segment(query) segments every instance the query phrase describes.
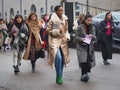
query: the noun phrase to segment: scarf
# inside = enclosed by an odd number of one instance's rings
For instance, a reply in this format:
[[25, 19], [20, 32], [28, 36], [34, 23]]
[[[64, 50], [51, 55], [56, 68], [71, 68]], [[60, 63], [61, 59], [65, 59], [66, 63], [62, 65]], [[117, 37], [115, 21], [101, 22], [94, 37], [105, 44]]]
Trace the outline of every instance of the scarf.
[[30, 38], [32, 35], [33, 34], [35, 38], [35, 45], [36, 49], [40, 49], [41, 45], [42, 40], [41, 42], [40, 29], [40, 27], [38, 23], [37, 22], [29, 21], [31, 22], [27, 22], [30, 32]]

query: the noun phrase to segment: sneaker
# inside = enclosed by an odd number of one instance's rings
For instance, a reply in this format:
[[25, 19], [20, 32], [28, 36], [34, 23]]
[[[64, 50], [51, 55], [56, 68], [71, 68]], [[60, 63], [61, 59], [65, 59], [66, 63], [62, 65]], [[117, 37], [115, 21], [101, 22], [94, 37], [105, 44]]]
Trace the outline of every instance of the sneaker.
[[19, 72], [20, 72], [19, 67], [14, 65], [13, 66], [15, 75], [16, 74]]

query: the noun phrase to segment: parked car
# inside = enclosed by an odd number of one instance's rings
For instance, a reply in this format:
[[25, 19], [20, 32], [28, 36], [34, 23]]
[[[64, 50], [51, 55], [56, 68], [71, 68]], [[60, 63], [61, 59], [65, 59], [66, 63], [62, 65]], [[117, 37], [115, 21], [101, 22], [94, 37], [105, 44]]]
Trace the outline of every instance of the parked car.
[[[120, 49], [120, 12], [112, 12], [113, 20], [115, 28], [115, 31], [113, 35], [113, 42], [114, 40], [113, 47], [119, 49]], [[95, 26], [96, 30], [96, 34], [98, 37], [99, 26], [101, 21], [104, 20], [106, 13], [101, 13], [103, 14], [99, 14], [93, 17], [93, 25]]]

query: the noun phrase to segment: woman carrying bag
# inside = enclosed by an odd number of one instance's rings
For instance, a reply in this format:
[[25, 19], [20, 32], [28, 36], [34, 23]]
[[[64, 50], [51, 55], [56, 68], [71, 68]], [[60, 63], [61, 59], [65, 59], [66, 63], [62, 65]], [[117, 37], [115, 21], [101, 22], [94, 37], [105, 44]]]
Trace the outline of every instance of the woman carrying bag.
[[37, 60], [40, 56], [40, 53], [42, 46], [43, 43], [40, 35], [40, 28], [41, 26], [40, 21], [38, 21], [37, 15], [35, 13], [31, 13], [28, 18], [26, 22], [28, 26], [29, 30], [29, 37], [26, 50], [24, 55], [23, 59], [27, 60], [30, 59], [31, 61], [32, 68], [32, 72], [35, 73], [35, 68], [36, 64], [35, 66]]
[[92, 24], [92, 16], [90, 15], [86, 15], [84, 20], [83, 24], [80, 25], [77, 30], [76, 34], [77, 48], [77, 52], [79, 64], [79, 66], [81, 69], [81, 81], [87, 82], [89, 79], [89, 75], [87, 74], [91, 72], [91, 68], [95, 66], [95, 61], [94, 46], [94, 42], [96, 41], [95, 30], [94, 26]]

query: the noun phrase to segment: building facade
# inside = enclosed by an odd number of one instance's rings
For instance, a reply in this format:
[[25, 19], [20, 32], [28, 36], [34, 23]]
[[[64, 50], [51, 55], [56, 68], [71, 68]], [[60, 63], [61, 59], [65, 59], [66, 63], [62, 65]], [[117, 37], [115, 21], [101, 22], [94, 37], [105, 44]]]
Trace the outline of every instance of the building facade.
[[[87, 1], [88, 1], [88, 3], [89, 5], [105, 9], [110, 10], [119, 10], [120, 8], [120, 0], [5, 0], [0, 0], [0, 17], [2, 17], [7, 20], [9, 20], [9, 19], [14, 17], [15, 15], [20, 13], [21, 14], [23, 15], [24, 19], [26, 19], [30, 12], [36, 12], [39, 18], [46, 13], [50, 14], [51, 13], [54, 11], [54, 7], [57, 5], [61, 4], [61, 1], [74, 2], [83, 3], [81, 4], [86, 4]], [[86, 12], [86, 8], [83, 7], [79, 9], [83, 11], [81, 12]], [[95, 12], [94, 10], [90, 9], [90, 10]], [[78, 8], [77, 5], [76, 8]]]
[[[54, 10], [55, 5], [59, 5], [61, 0], [5, 0], [0, 0], [0, 5], [1, 3], [0, 8], [0, 17], [1, 17], [7, 20], [14, 17], [16, 14], [22, 14], [24, 18], [25, 19], [26, 19], [30, 12], [36, 12], [39, 18], [43, 15], [46, 14], [46, 10], [48, 14], [52, 13]], [[46, 1], [47, 1], [47, 8], [46, 5]]]

